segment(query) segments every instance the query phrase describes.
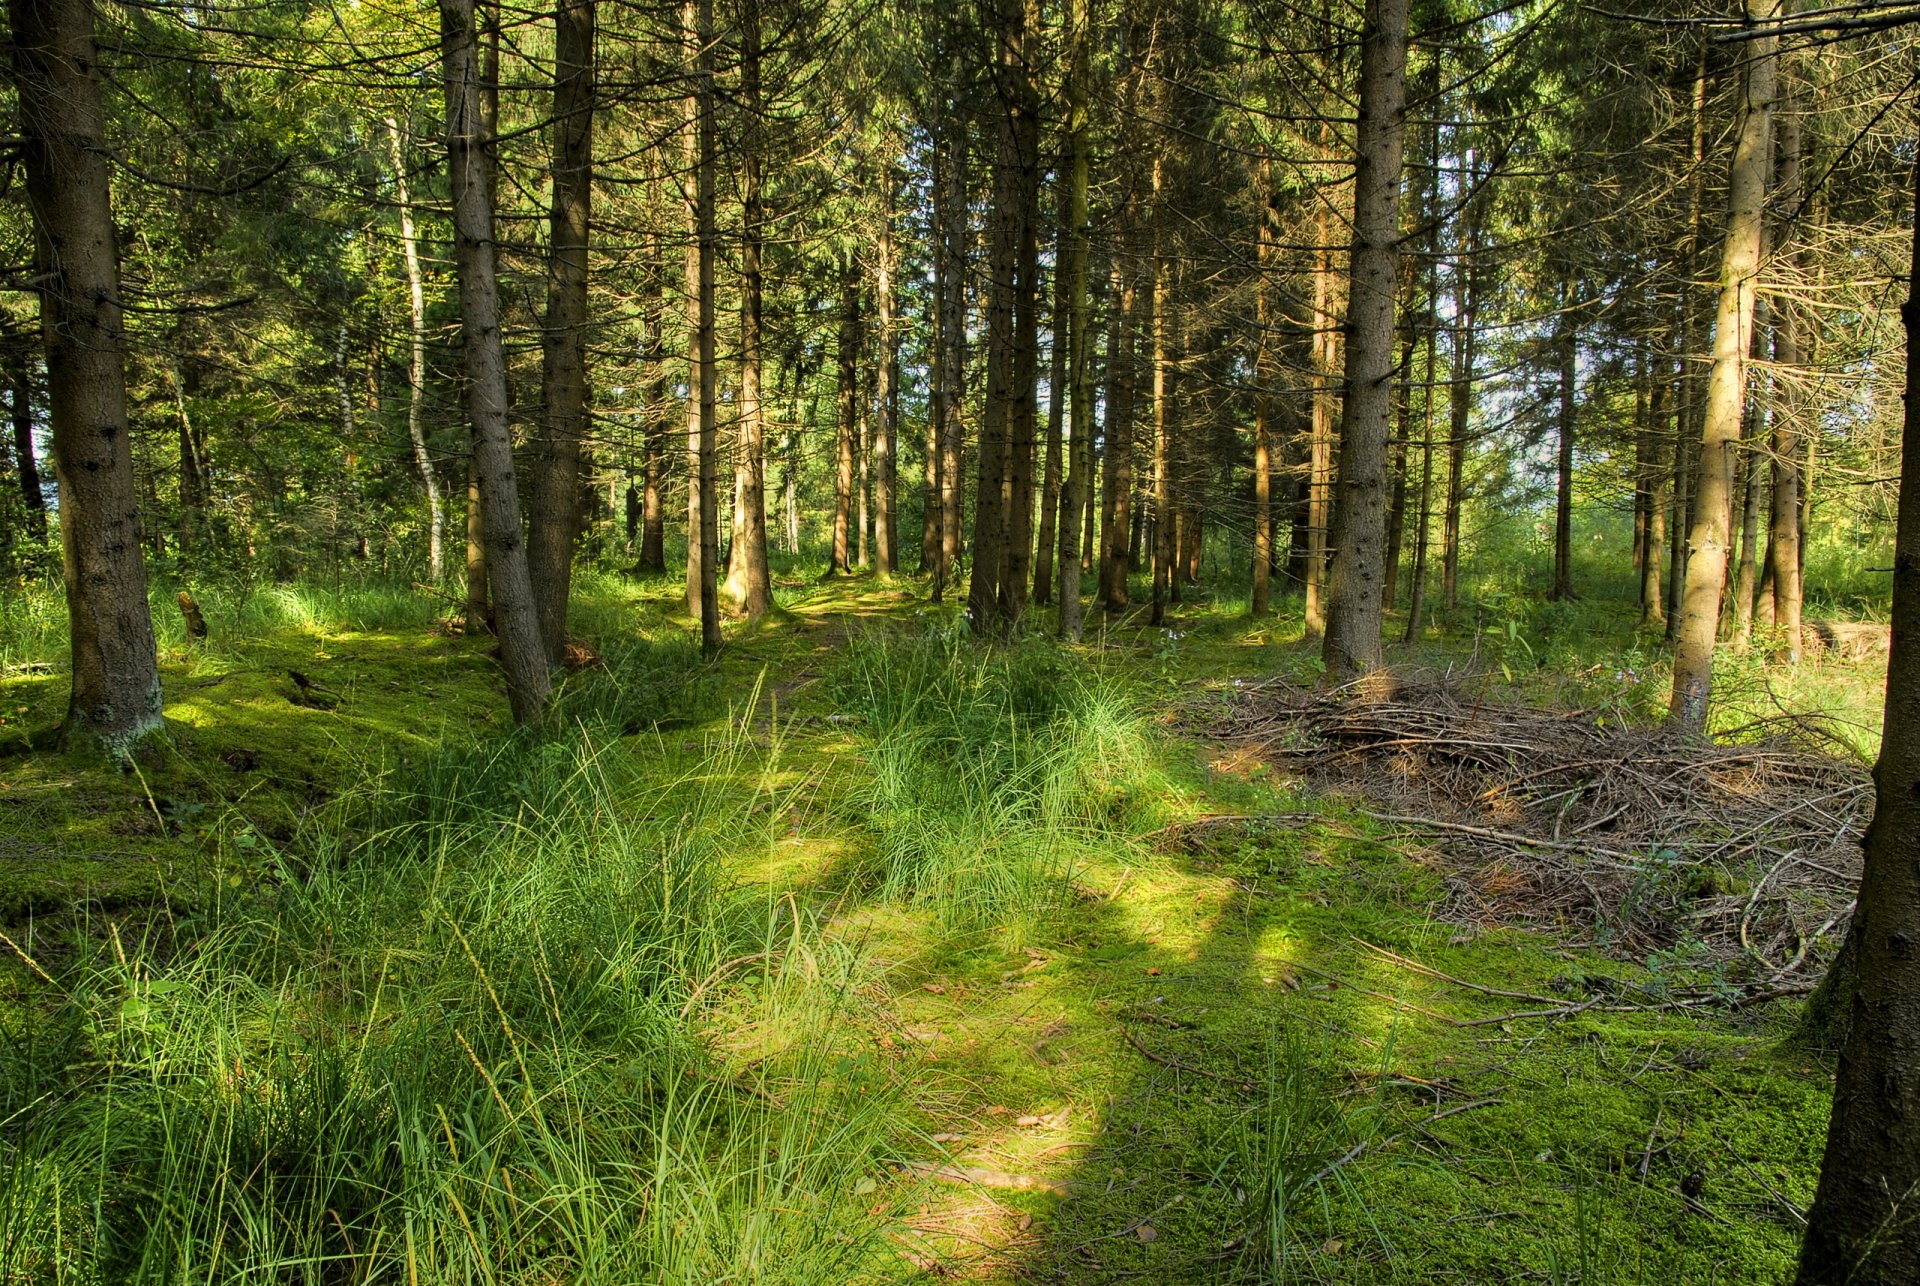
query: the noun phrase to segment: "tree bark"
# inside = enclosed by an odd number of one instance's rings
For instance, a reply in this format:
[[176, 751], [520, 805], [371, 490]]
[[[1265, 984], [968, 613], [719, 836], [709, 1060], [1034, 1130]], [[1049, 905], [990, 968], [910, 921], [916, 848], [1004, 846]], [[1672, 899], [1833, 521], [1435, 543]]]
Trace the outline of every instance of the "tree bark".
[[559, 665], [564, 647], [575, 542], [579, 534], [581, 457], [588, 426], [588, 383], [586, 365], [589, 229], [592, 181], [592, 131], [595, 102], [595, 0], [556, 0], [551, 204], [546, 316], [542, 336], [543, 419], [534, 470], [529, 558], [541, 640], [549, 665]]
[[[1781, 404], [1773, 418], [1772, 454], [1771, 541], [1773, 623], [1779, 637], [1782, 660], [1797, 665], [1802, 657], [1802, 627], [1800, 427], [1807, 408], [1798, 368], [1805, 359], [1805, 312], [1791, 299], [1776, 300], [1775, 363], [1783, 375]], [[1784, 77], [1779, 130], [1778, 204], [1785, 225], [1796, 224], [1803, 211], [1801, 126], [1793, 77]], [[1789, 230], [1783, 248], [1788, 264], [1799, 269], [1803, 264], [1803, 241]]]
[[1883, 724], [1886, 734], [1875, 770], [1876, 812], [1864, 840], [1864, 870], [1846, 952], [1854, 966], [1849, 1034], [1841, 1054], [1820, 1181], [1808, 1215], [1797, 1280], [1801, 1286], [1890, 1286], [1920, 1281], [1920, 1222], [1912, 1217], [1911, 1203], [1920, 1187], [1920, 954], [1915, 945], [1920, 939], [1920, 484], [1920, 347], [1920, 167], [1915, 167], [1915, 237], [1907, 301], [1902, 310], [1907, 339], [1905, 412], [1893, 582], [1892, 633]]
[[1260, 220], [1257, 231], [1255, 291], [1256, 340], [1252, 368], [1253, 384], [1253, 458], [1254, 536], [1250, 614], [1258, 618], [1270, 612], [1270, 580], [1274, 558], [1272, 492], [1272, 390], [1277, 378], [1272, 359], [1274, 318], [1269, 278], [1277, 261], [1278, 195], [1273, 186], [1270, 160], [1261, 165]]
[[1090, 514], [1090, 489], [1093, 473], [1093, 386], [1091, 360], [1088, 221], [1089, 213], [1089, 159], [1086, 135], [1089, 62], [1089, 0], [1068, 0], [1066, 15], [1068, 62], [1065, 85], [1066, 181], [1061, 272], [1065, 280], [1067, 345], [1066, 386], [1071, 414], [1065, 497], [1061, 518], [1057, 594], [1060, 637], [1077, 642], [1082, 630], [1081, 590], [1083, 515]]
[[[1307, 549], [1305, 573], [1303, 642], [1322, 641], [1326, 632], [1328, 552], [1333, 503], [1335, 436], [1335, 368], [1339, 358], [1340, 334], [1336, 317], [1332, 208], [1329, 194], [1322, 190], [1316, 201], [1313, 370], [1314, 388], [1308, 455]], [[1330, 149], [1331, 127], [1323, 133], [1323, 149]]]
[[1648, 374], [1647, 419], [1643, 436], [1645, 444], [1644, 466], [1647, 512], [1647, 525], [1644, 562], [1641, 568], [1641, 596], [1642, 624], [1649, 625], [1662, 622], [1665, 616], [1661, 572], [1666, 540], [1666, 482], [1668, 474], [1664, 445], [1668, 410], [1667, 402], [1672, 385], [1663, 371]]
[[474, 468], [493, 614], [514, 719], [524, 726], [541, 724], [552, 685], [540, 637], [521, 523], [501, 340], [493, 214], [488, 198], [494, 140], [484, 123], [472, 0], [441, 0], [440, 15], [455, 256]]
[[1459, 255], [1453, 271], [1456, 315], [1452, 338], [1452, 364], [1449, 404], [1447, 491], [1442, 523], [1442, 605], [1449, 611], [1457, 610], [1465, 488], [1464, 469], [1471, 425], [1480, 270], [1478, 260], [1484, 204], [1478, 195], [1468, 203]]
[[838, 387], [836, 443], [835, 496], [830, 573], [843, 574], [852, 570], [851, 546], [857, 439], [859, 420], [859, 361], [862, 342], [858, 268], [851, 256], [842, 262], [841, 275], [841, 302], [838, 338]]
[[1326, 634], [1322, 649], [1326, 683], [1345, 684], [1379, 667], [1382, 657], [1381, 595], [1387, 450], [1390, 418], [1394, 317], [1405, 113], [1408, 0], [1368, 0], [1362, 39], [1360, 105], [1343, 407], [1339, 461], [1340, 495], [1333, 517]]
[[[1730, 168], [1729, 216], [1720, 277], [1720, 293], [1700, 459], [1697, 467], [1685, 592], [1676, 643], [1670, 719], [1687, 728], [1704, 729], [1710, 705], [1715, 638], [1727, 574], [1733, 456], [1742, 425], [1755, 289], [1760, 266], [1766, 176], [1770, 158], [1769, 118], [1775, 93], [1774, 37], [1764, 36], [1747, 43], [1741, 123]], [[1748, 19], [1762, 23], [1777, 14], [1779, 0], [1748, 0]]]
[[[1131, 567], [1134, 424], [1137, 396], [1137, 377], [1135, 369], [1135, 319], [1138, 290], [1129, 255], [1123, 245], [1114, 252], [1112, 306], [1108, 340], [1106, 412], [1104, 428], [1106, 440], [1103, 487], [1105, 554], [1102, 564], [1102, 602], [1109, 615], [1125, 611], [1129, 605], [1128, 583]], [[1125, 237], [1130, 204], [1122, 209], [1120, 237]]]
[[741, 44], [741, 109], [744, 120], [740, 151], [742, 217], [741, 248], [740, 384], [737, 423], [735, 495], [726, 595], [750, 622], [762, 619], [773, 607], [766, 527], [765, 484], [766, 457], [763, 406], [762, 139], [761, 0], [744, 0], [740, 16]]
[[[21, 151], [25, 161], [28, 206], [36, 238], [39, 292], [70, 636], [72, 687], [62, 735], [67, 745], [125, 757], [140, 738], [162, 726], [162, 696], [144, 566], [126, 398], [126, 349], [92, 8], [88, 0], [10, 0]], [[21, 460], [32, 460], [31, 433]]]
[[1037, 531], [1032, 600], [1041, 606], [1050, 602], [1057, 567], [1053, 556], [1062, 495], [1064, 470], [1062, 457], [1065, 422], [1065, 389], [1067, 360], [1066, 315], [1069, 307], [1067, 278], [1062, 268], [1066, 255], [1066, 203], [1062, 200], [1060, 226], [1057, 231], [1055, 248], [1054, 297], [1051, 320], [1049, 395], [1039, 521]]
[[410, 194], [404, 144], [396, 117], [387, 116], [385, 122], [396, 183], [404, 261], [408, 280], [410, 356], [408, 372], [409, 390], [407, 426], [415, 467], [419, 471], [429, 511], [428, 569], [430, 582], [438, 584], [444, 575], [445, 512], [438, 476], [429, 450], [424, 424], [427, 349], [424, 280], [418, 250], [418, 240]]
[[1152, 524], [1150, 625], [1162, 625], [1176, 547], [1171, 474], [1173, 466], [1170, 325], [1171, 276], [1165, 255], [1164, 157], [1156, 154], [1153, 167], [1153, 247], [1147, 263], [1152, 362], [1151, 377], [1153, 427], [1152, 456], [1152, 502], [1150, 518]]
[[893, 576], [898, 566], [897, 487], [899, 348], [896, 289], [898, 258], [894, 235], [895, 180], [890, 170], [885, 178], [886, 194], [878, 242], [876, 285], [877, 332], [875, 422], [872, 457], [874, 521], [874, 569], [881, 576]]
[[642, 312], [645, 395], [642, 429], [642, 460], [643, 482], [640, 544], [637, 562], [640, 571], [664, 573], [664, 492], [667, 461], [668, 409], [671, 392], [665, 341], [666, 306], [664, 298], [665, 265], [651, 253], [646, 271]]
[[1559, 358], [1559, 400], [1557, 420], [1555, 554], [1554, 584], [1549, 597], [1563, 602], [1574, 597], [1571, 562], [1572, 536], [1572, 492], [1576, 418], [1577, 360], [1577, 330], [1572, 312], [1576, 295], [1575, 283], [1568, 281], [1563, 287], [1561, 333], [1558, 340]]
[[1024, 622], [1031, 584], [1035, 515], [1034, 476], [1036, 448], [1040, 279], [1038, 264], [1040, 178], [1040, 99], [1031, 74], [1039, 20], [1037, 0], [1005, 0], [1003, 7], [1003, 87], [1013, 148], [1015, 213], [1013, 325], [1009, 363], [1005, 513], [1005, 565], [999, 581], [1000, 629], [1009, 634]]
[[686, 210], [688, 233], [685, 262], [689, 378], [687, 449], [688, 495], [688, 562], [687, 595], [689, 611], [700, 623], [702, 650], [712, 656], [721, 646], [718, 607], [718, 515], [716, 427], [717, 389], [715, 291], [716, 224], [715, 217], [714, 57], [712, 0], [686, 0], [682, 10], [682, 38], [689, 82], [684, 102], [683, 161], [688, 171]]

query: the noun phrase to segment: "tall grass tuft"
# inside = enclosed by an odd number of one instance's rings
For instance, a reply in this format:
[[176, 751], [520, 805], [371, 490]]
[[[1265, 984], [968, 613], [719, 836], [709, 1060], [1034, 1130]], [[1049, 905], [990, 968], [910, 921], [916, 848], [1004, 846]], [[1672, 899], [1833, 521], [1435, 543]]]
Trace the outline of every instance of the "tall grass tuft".
[[[888, 1124], [885, 1094], [841, 1075], [843, 993], [818, 965], [817, 932], [798, 910], [732, 884], [729, 863], [776, 838], [740, 733], [724, 734], [694, 774], [645, 785], [617, 747], [585, 735], [447, 751], [377, 772], [277, 861], [278, 875], [143, 940], [110, 927], [82, 937], [71, 959], [0, 1012], [0, 1282], [428, 1282], [843, 1281], [877, 1253], [881, 1216], [866, 1211]], [[744, 1080], [709, 1046], [701, 1018], [722, 1000], [757, 1007], [792, 1035]]]
[[931, 633], [913, 640], [868, 640], [852, 644], [832, 683], [837, 704], [861, 726], [868, 774], [856, 791], [856, 803], [878, 841], [874, 875], [883, 894], [924, 903], [955, 927], [977, 927], [1058, 902], [1094, 845], [1128, 845], [1151, 761], [1145, 726], [1120, 694], [1077, 673], [1068, 654], [1042, 639], [992, 653], [947, 636]]

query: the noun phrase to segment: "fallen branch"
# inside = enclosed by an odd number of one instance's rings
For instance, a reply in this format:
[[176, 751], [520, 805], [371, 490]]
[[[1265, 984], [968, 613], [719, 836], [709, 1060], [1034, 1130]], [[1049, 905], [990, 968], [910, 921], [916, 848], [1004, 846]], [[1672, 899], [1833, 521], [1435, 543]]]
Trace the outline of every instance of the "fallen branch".
[[1257, 1085], [1249, 1081], [1222, 1075], [1155, 1052], [1145, 1045], [1122, 1022], [1119, 1029], [1129, 1044], [1151, 1062], [1193, 1075], [1231, 1085], [1250, 1092], [1257, 1091]]

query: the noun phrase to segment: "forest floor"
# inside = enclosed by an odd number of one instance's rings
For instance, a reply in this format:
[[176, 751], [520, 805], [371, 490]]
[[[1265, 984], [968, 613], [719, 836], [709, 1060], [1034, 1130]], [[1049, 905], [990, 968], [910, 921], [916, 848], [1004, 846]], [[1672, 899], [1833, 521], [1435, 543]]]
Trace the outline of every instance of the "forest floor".
[[[1027, 812], [936, 808], [915, 820], [883, 788], [896, 763], [861, 675], [892, 675], [889, 648], [939, 648], [956, 623], [913, 582], [783, 582], [781, 611], [704, 665], [686, 649], [674, 585], [603, 578], [584, 586], [578, 626], [608, 665], [569, 680], [576, 723], [600, 717], [617, 805], [670, 828], [689, 780], [751, 820], [718, 845], [734, 891], [792, 934], [699, 974], [675, 996], [704, 1069], [776, 1118], [875, 1105], [844, 1173], [728, 1198], [735, 1256], [746, 1226], [805, 1224], [841, 1258], [781, 1254], [815, 1234], [755, 1232], [766, 1257], [733, 1263], [731, 1280], [1637, 1282], [1785, 1281], [1825, 1137], [1831, 1061], [1794, 1038], [1799, 1002], [1762, 986], [1802, 938], [1807, 978], [1832, 948], [1815, 919], [1741, 953], [1688, 926], [1693, 904], [1760, 905], [1763, 864], [1699, 881], [1680, 853], [1647, 853], [1607, 915], [1461, 913], [1461, 856], [1447, 835], [1382, 821], [1383, 801], [1297, 775], [1285, 755], [1220, 732], [1250, 685], [1310, 683], [1318, 664], [1293, 613], [1253, 622], [1228, 603], [1183, 603], [1156, 630], [1132, 615], [1067, 650], [1038, 640], [1005, 653], [1013, 679], [1099, 690], [1123, 712], [1092, 760], [1070, 841], [1006, 861], [1051, 873], [1034, 886], [983, 891], [971, 869], [1016, 852]], [[319, 830], [359, 834], [338, 803], [373, 778], [505, 735], [506, 705], [484, 645], [434, 619], [444, 605], [284, 591], [277, 607], [204, 593], [213, 641], [164, 644], [170, 739], [122, 776], [37, 750], [66, 695], [56, 658], [17, 631], [0, 663], [0, 1028], [26, 1044], [109, 942], [162, 941], [118, 1012], [130, 1024], [187, 956], [178, 922], [212, 922], [251, 900], [281, 901]], [[1393, 655], [1401, 670], [1487, 700], [1580, 711], [1588, 725], [1634, 727], [1664, 703], [1658, 650], [1603, 606], [1562, 622], [1471, 620]], [[33, 1239], [32, 1154], [50, 1098], [24, 1083], [60, 1062], [17, 1055], [0, 1078], [0, 1280], [86, 1280], [106, 1251], [70, 1229]], [[1816, 716], [1856, 755], [1871, 752], [1880, 672], [1871, 664], [1826, 662], [1793, 676], [1730, 658], [1724, 728], [1786, 713]], [[558, 1251], [547, 1266], [511, 1280], [615, 1280]], [[357, 1280], [407, 1280], [395, 1262], [361, 1245]], [[1659, 908], [1664, 933], [1630, 934], [1622, 897]], [[1845, 888], [1842, 873], [1778, 915], [1812, 915]], [[792, 1064], [803, 1052], [828, 1098], [804, 1098]], [[469, 1047], [466, 1057], [495, 1101], [498, 1063]], [[794, 988], [828, 1016], [796, 1019]], [[376, 1021], [347, 1024], [363, 1044]]]

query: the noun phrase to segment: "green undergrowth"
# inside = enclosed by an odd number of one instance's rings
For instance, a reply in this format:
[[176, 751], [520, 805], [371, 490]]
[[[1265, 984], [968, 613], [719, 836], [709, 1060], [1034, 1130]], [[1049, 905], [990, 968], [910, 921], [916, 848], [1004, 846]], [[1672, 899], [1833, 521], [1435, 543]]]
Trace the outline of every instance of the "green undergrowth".
[[[1, 857], [0, 1088], [0, 1282], [982, 1281], [1747, 1283], [1785, 1280], [1826, 1126], [1830, 1068], [1788, 1041], [1794, 1005], [1668, 1007], [1714, 988], [1714, 966], [1679, 951], [1634, 958], [1602, 952], [1577, 925], [1531, 929], [1448, 918], [1448, 872], [1434, 853], [1198, 734], [1242, 682], [1316, 677], [1295, 600], [1251, 621], [1229, 586], [1190, 587], [1162, 625], [1091, 615], [1084, 644], [979, 645], [916, 584], [801, 570], [779, 587], [783, 611], [701, 658], [675, 582], [583, 573], [572, 628], [603, 662], [563, 681], [553, 734], [512, 735], [487, 641], [460, 637], [430, 594], [379, 607], [385, 589], [201, 595], [215, 638], [162, 641], [171, 735], [125, 777], [86, 772], [44, 752], [0, 751]], [[1514, 605], [1511, 616], [1464, 610], [1390, 654], [1407, 672], [1631, 721], [1657, 712], [1665, 658], [1624, 608]], [[1869, 706], [1872, 668], [1825, 664], [1789, 676], [1752, 654], [1723, 660], [1735, 699], [1796, 712]], [[60, 657], [7, 614], [0, 706], [42, 730], [58, 715]]]
[[[837, 1281], [872, 1257], [881, 1224], [864, 1193], [894, 1125], [885, 1096], [844, 1073], [855, 963], [794, 906], [731, 878], [731, 863], [776, 841], [770, 789], [742, 790], [743, 739], [718, 733], [691, 774], [641, 781], [619, 743], [581, 735], [450, 747], [370, 775], [292, 842], [261, 855], [268, 873], [190, 914], [152, 922], [137, 941], [117, 924], [56, 946], [58, 975], [35, 964], [43, 943], [28, 935], [17, 953], [44, 985], [5, 1013], [0, 1072], [0, 1281]], [[723, 1003], [787, 1033], [738, 1067], [708, 1037], [707, 1018]]]

